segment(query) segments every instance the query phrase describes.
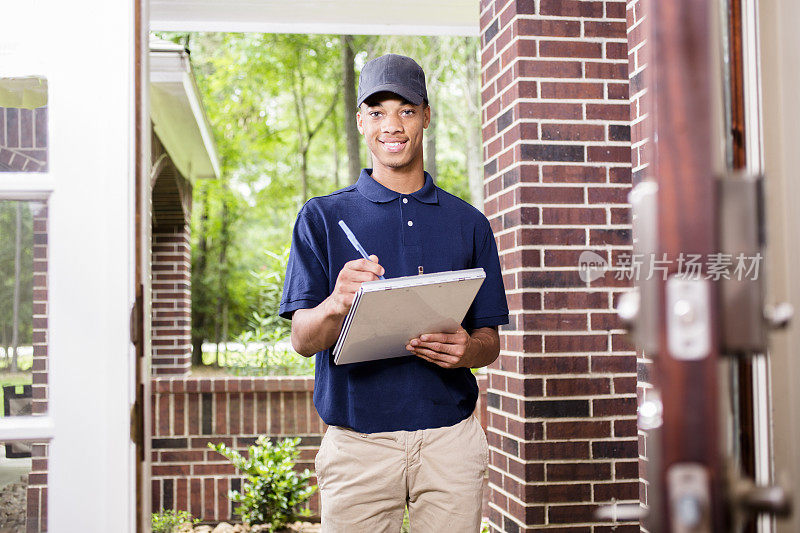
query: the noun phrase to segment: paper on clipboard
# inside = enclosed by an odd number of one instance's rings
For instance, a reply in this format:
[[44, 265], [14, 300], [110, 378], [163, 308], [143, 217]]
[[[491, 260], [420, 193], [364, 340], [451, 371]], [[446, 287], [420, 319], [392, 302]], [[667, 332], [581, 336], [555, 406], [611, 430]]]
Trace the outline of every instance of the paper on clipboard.
[[451, 333], [457, 330], [485, 278], [485, 271], [481, 268], [476, 268], [365, 282], [356, 294], [353, 305], [345, 319], [342, 330], [332, 353], [335, 364], [342, 364], [382, 359], [410, 355], [405, 347], [409, 340], [425, 333]]

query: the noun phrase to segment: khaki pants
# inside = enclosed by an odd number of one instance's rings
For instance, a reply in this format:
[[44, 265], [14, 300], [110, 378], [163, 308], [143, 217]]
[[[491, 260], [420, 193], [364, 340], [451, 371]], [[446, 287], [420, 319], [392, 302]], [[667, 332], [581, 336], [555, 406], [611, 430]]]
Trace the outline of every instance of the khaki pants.
[[453, 426], [415, 431], [402, 431], [361, 434], [346, 428], [330, 426], [324, 435], [315, 463], [321, 500], [322, 533], [354, 532], [361, 533], [399, 532], [405, 508], [408, 504], [410, 525], [412, 533], [443, 532], [473, 533], [480, 530], [483, 479], [488, 465], [488, 447], [485, 435], [477, 419], [472, 416]]

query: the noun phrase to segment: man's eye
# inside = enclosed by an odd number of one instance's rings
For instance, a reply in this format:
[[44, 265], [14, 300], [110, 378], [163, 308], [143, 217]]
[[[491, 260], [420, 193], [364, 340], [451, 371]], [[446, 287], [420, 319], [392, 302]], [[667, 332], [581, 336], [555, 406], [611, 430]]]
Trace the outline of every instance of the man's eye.
[[410, 109], [406, 109], [408, 110], [403, 110], [403, 113], [410, 114], [408, 115], [414, 114], [414, 110]]
[[381, 113], [377, 111], [373, 111], [368, 114], [372, 117], [376, 117]]

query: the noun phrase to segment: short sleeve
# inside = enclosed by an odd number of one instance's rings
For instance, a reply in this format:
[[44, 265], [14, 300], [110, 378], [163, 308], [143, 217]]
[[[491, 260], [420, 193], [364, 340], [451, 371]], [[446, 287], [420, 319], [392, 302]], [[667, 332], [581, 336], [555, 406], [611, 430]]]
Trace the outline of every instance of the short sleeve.
[[484, 219], [476, 232], [476, 244], [473, 268], [484, 268], [486, 277], [462, 323], [463, 328], [470, 330], [485, 327], [493, 327], [509, 323], [509, 313], [496, 243], [488, 221]]
[[284, 283], [284, 287], [278, 314], [283, 318], [291, 319], [293, 312], [299, 309], [312, 308], [318, 305], [328, 296], [327, 253], [323, 243], [326, 243], [325, 235], [320, 232], [311, 217], [313, 216], [307, 203], [299, 213], [294, 227], [291, 246]]

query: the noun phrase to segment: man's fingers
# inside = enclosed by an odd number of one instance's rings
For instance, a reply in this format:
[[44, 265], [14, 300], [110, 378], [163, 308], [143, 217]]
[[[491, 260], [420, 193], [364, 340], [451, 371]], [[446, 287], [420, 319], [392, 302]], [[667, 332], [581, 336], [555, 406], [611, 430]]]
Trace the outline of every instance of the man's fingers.
[[[378, 278], [374, 272], [357, 270], [349, 270], [343, 273], [343, 281], [351, 283], [355, 282], [359, 284], [365, 281], [372, 281]], [[356, 291], [358, 288], [356, 286]]]
[[414, 348], [421, 349], [426, 349], [432, 352], [454, 356], [458, 358], [462, 357], [465, 352], [464, 344], [428, 343], [416, 341], [411, 343]]
[[424, 334], [420, 336], [420, 340], [424, 342], [434, 342], [450, 344], [456, 344], [465, 343], [467, 336], [460, 332], [451, 334], [445, 333], [440, 333]]
[[443, 367], [448, 368], [453, 367], [459, 363], [460, 359], [459, 357], [451, 356], [446, 354], [435, 352], [426, 348], [414, 347], [412, 352], [416, 355], [428, 361]]
[[345, 264], [345, 268], [354, 271], [364, 271], [373, 273], [377, 276], [384, 274], [384, 269], [378, 262], [378, 256], [372, 255], [373, 260], [368, 260], [363, 258], [350, 261]]

